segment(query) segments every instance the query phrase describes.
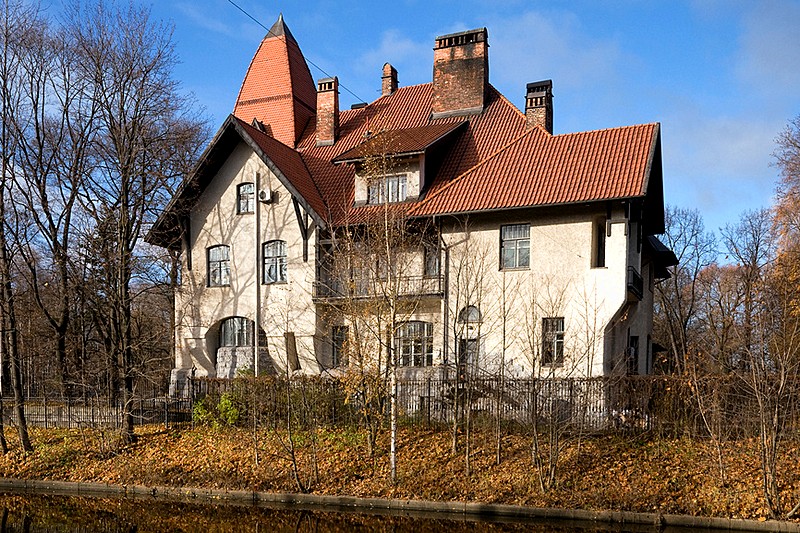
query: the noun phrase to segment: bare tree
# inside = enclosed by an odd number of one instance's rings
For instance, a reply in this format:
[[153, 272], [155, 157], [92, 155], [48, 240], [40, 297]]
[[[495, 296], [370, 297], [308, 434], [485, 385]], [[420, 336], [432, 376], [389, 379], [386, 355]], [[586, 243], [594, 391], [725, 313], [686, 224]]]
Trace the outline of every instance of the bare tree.
[[2, 354], [9, 360], [15, 400], [18, 434], [24, 451], [33, 451], [28, 433], [24, 409], [21, 362], [15, 304], [15, 289], [12, 279], [12, 259], [8, 233], [15, 231], [14, 218], [7, 202], [10, 190], [17, 176], [17, 170], [14, 158], [19, 142], [18, 133], [12, 125], [13, 112], [20, 104], [21, 61], [25, 47], [26, 30], [36, 23], [36, 12], [27, 8], [21, 3], [4, 0], [0, 14], [0, 114], [0, 208], [0, 218], [2, 225], [0, 229], [0, 286], [2, 290], [0, 301], [0, 312], [2, 316]]
[[148, 11], [131, 5], [124, 9], [99, 2], [75, 13], [70, 26], [80, 51], [86, 76], [92, 80], [98, 113], [98, 136], [94, 148], [99, 163], [87, 183], [84, 205], [96, 222], [95, 232], [104, 239], [94, 247], [102, 256], [92, 260], [107, 289], [104, 296], [109, 309], [103, 329], [107, 347], [121, 379], [125, 440], [133, 439], [133, 417], [130, 409], [136, 371], [132, 317], [132, 282], [138, 265], [136, 253], [144, 225], [151, 219], [166, 182], [176, 179], [194, 158], [201, 139], [202, 127], [190, 110], [190, 101], [181, 95], [176, 81], [171, 76], [175, 60], [170, 28], [152, 21]]
[[27, 279], [35, 303], [55, 337], [54, 351], [62, 393], [66, 393], [69, 379], [67, 356], [67, 340], [71, 317], [72, 281], [70, 277], [70, 263], [74, 260], [77, 243], [73, 235], [73, 218], [78, 207], [77, 199], [91, 164], [90, 146], [94, 128], [95, 103], [90, 81], [81, 75], [73, 44], [65, 32], [39, 21], [29, 28], [22, 58], [21, 103], [11, 118], [19, 140], [16, 157], [18, 171], [13, 206], [19, 219], [27, 219], [30, 232], [16, 235], [17, 245], [27, 273]]
[[716, 259], [716, 245], [714, 235], [706, 231], [701, 216], [697, 210], [688, 210], [668, 206], [665, 212], [666, 244], [677, 256], [678, 264], [670, 269], [671, 277], [656, 285], [655, 304], [655, 328], [657, 337], [661, 337], [669, 346], [671, 358], [666, 364], [667, 369], [682, 375], [686, 370], [685, 359], [692, 349], [691, 343], [697, 322], [698, 290], [698, 275]]

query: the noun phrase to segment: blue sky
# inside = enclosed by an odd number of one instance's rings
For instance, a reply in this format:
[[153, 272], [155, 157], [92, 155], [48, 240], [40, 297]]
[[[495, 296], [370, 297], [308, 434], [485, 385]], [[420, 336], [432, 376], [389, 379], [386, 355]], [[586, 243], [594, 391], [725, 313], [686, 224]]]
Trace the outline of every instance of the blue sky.
[[[744, 210], [770, 206], [778, 171], [772, 164], [775, 137], [800, 110], [800, 0], [751, 1], [711, 0], [649, 2], [642, 0], [592, 1], [478, 0], [445, 1], [395, 0], [387, 3], [341, 0], [309, 0], [283, 3], [252, 0], [235, 0], [237, 4], [269, 28], [281, 12], [307, 58], [325, 72], [311, 65], [312, 77], [338, 76], [343, 87], [340, 97], [343, 108], [359, 100], [372, 101], [379, 96], [381, 66], [388, 61], [397, 68], [401, 85], [424, 83], [431, 80], [433, 41], [437, 35], [485, 26], [489, 30], [490, 82], [518, 106], [523, 106], [526, 82], [553, 79], [555, 134], [660, 121], [662, 128], [666, 202], [700, 210], [710, 231], [735, 221]], [[232, 110], [238, 89], [265, 30], [225, 0], [161, 0], [151, 4], [154, 17], [174, 23], [174, 39], [181, 62], [175, 75], [206, 109], [216, 129]]]

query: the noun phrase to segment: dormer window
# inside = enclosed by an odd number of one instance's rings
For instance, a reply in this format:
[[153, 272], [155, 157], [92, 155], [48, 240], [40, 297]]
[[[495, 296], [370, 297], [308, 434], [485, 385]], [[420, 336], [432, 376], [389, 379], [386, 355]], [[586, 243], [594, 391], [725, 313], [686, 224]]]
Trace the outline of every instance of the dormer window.
[[374, 180], [367, 188], [367, 203], [374, 205], [389, 203], [393, 203], [405, 201], [407, 197], [407, 178], [405, 174], [400, 175], [394, 175], [388, 176]]

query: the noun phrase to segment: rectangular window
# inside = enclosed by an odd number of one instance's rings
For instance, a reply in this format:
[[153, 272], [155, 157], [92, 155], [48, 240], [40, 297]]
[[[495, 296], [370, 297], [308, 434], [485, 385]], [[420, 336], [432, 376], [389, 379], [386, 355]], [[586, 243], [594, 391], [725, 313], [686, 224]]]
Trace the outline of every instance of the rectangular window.
[[252, 183], [243, 183], [237, 186], [237, 214], [254, 213], [255, 209], [255, 185]]
[[517, 224], [515, 225], [501, 226], [501, 263], [502, 269], [516, 269], [529, 268], [530, 264], [530, 224]]
[[427, 243], [423, 245], [424, 259], [424, 277], [438, 277], [440, 274], [440, 252], [437, 246], [431, 243]]
[[226, 286], [230, 284], [230, 254], [229, 247], [225, 245], [219, 245], [207, 249], [208, 283], [209, 286]]
[[367, 194], [367, 203], [375, 205], [386, 203], [393, 203], [405, 201], [407, 197], [407, 180], [406, 175], [394, 175], [374, 180], [368, 187]]
[[334, 326], [332, 329], [331, 339], [332, 337], [332, 345], [331, 366], [336, 367], [343, 366], [347, 364], [345, 347], [348, 335], [348, 326]]
[[637, 375], [639, 372], [639, 336], [629, 336], [629, 344], [627, 352], [627, 373], [630, 375]]
[[563, 364], [564, 358], [564, 317], [553, 317], [551, 318], [543, 318], [542, 327], [542, 365], [553, 366], [559, 366]]
[[592, 267], [595, 268], [602, 268], [606, 266], [605, 260], [606, 256], [606, 249], [607, 225], [605, 220], [596, 222], [593, 226], [593, 240]]
[[432, 366], [433, 362], [433, 323], [417, 321], [412, 321], [401, 325], [397, 328], [395, 336], [395, 345], [396, 355], [399, 366]]
[[287, 281], [287, 262], [286, 245], [285, 241], [277, 240], [267, 242], [263, 244], [263, 271], [262, 275], [263, 283], [268, 284]]

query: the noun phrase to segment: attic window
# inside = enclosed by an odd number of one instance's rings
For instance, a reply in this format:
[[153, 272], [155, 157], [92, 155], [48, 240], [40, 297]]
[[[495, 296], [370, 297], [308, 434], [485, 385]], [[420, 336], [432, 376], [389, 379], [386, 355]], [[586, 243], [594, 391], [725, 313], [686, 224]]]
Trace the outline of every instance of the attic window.
[[376, 205], [387, 203], [395, 203], [405, 201], [407, 197], [407, 178], [405, 174], [400, 175], [393, 175], [382, 178], [376, 179], [368, 185], [367, 196], [367, 204]]
[[237, 214], [253, 213], [255, 210], [255, 188], [254, 183], [242, 183], [237, 186]]

